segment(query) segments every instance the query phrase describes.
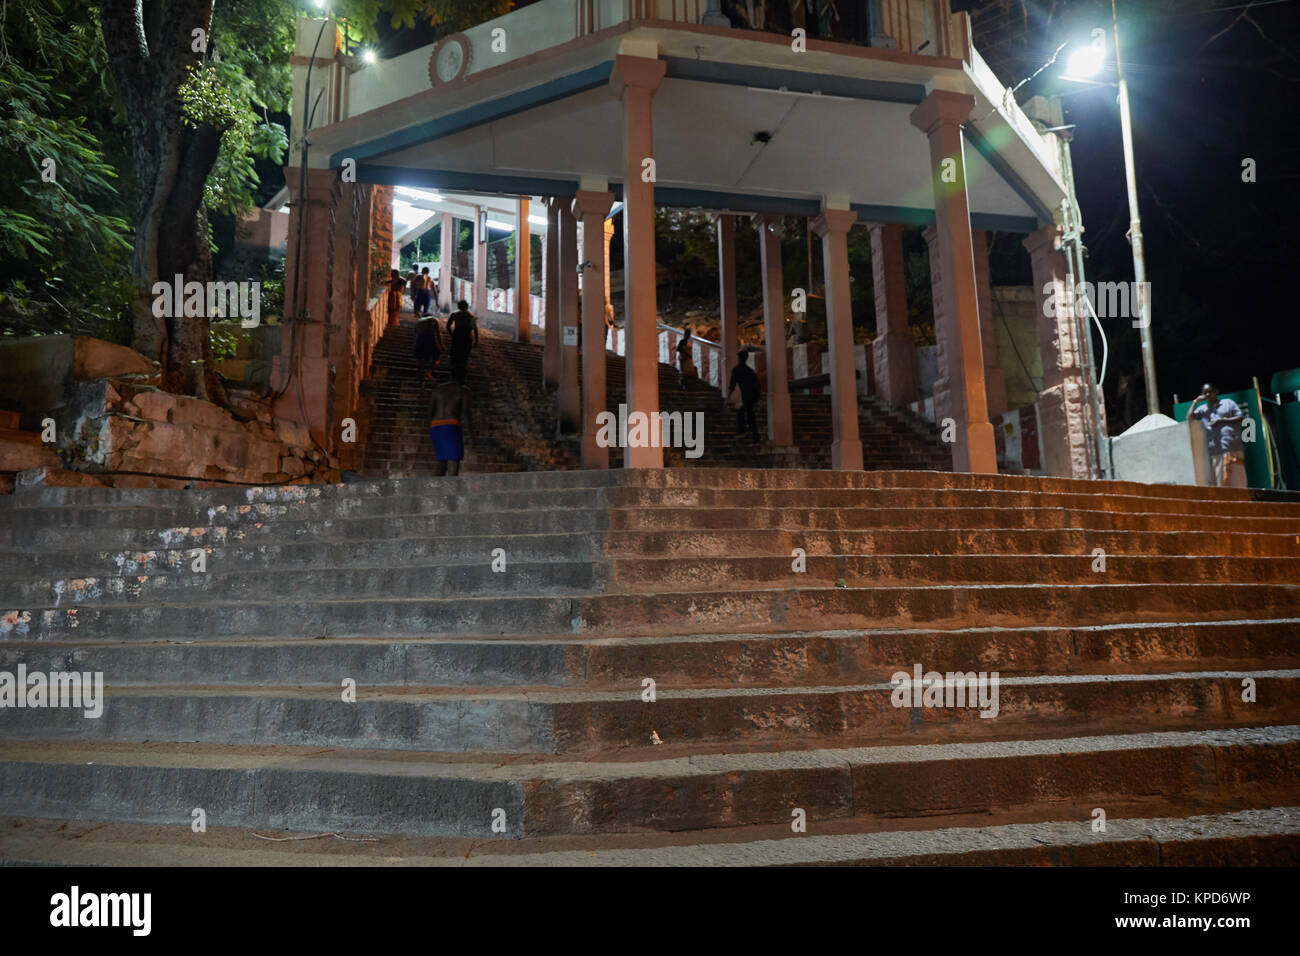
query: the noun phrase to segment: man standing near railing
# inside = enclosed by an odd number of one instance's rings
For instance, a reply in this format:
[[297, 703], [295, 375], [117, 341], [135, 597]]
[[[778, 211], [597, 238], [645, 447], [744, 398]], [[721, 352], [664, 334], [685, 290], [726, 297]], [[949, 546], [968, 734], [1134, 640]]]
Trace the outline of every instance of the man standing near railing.
[[[1247, 481], [1244, 465], [1244, 448], [1240, 435], [1240, 428], [1244, 415], [1240, 407], [1232, 399], [1219, 398], [1217, 386], [1212, 383], [1206, 383], [1188, 411], [1188, 419], [1199, 419], [1206, 430], [1208, 449], [1210, 453], [1217, 486], [1247, 488]], [[1196, 407], [1204, 400], [1205, 406]]]
[[728, 400], [733, 390], [739, 389], [741, 401], [741, 405], [737, 412], [737, 436], [743, 435], [747, 423], [752, 440], [756, 443], [761, 440], [758, 432], [755, 408], [762, 395], [761, 383], [756, 373], [748, 364], [748, 349], [741, 349], [738, 356], [739, 362], [732, 370], [729, 381]]
[[676, 351], [678, 356], [682, 390], [686, 392], [688, 378], [698, 378], [698, 373], [693, 360], [694, 345], [692, 339], [692, 331], [689, 326], [684, 326], [684, 336], [677, 346]]

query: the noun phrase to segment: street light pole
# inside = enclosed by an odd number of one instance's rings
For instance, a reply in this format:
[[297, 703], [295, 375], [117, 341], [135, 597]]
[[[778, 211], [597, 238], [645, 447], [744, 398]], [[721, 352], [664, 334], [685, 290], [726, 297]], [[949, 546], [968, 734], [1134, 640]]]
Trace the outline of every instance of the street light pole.
[[1147, 289], [1144, 252], [1137, 192], [1129, 95], [1120, 52], [1116, 0], [1112, 0], [1112, 9], [1116, 67], [1118, 78], [1119, 102], [1130, 220], [1129, 238], [1133, 253], [1135, 288], [1148, 414], [1159, 414], [1160, 406], [1157, 385], [1151, 325], [1151, 309]]

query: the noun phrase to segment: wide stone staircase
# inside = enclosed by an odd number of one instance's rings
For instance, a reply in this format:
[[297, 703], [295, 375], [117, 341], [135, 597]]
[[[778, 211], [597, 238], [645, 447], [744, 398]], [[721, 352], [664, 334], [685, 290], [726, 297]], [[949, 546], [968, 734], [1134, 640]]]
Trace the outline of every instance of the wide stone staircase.
[[[470, 362], [468, 382], [476, 403], [476, 426], [466, 439], [466, 472], [562, 470], [580, 468], [581, 452], [578, 437], [557, 435], [557, 395], [543, 386], [542, 346], [520, 343], [484, 332]], [[390, 328], [377, 346], [371, 374], [361, 388], [366, 402], [357, 424], [363, 450], [356, 470], [368, 477], [411, 477], [433, 474], [434, 459], [426, 425], [433, 384], [420, 382], [413, 357], [414, 326], [410, 323]], [[666, 449], [665, 460], [670, 465], [759, 468], [785, 467], [830, 468], [832, 427], [829, 396], [796, 394], [791, 397], [794, 446], [785, 449], [736, 437], [735, 409], [725, 405], [717, 391], [694, 379], [684, 389], [677, 369], [659, 364], [660, 405], [663, 411], [703, 415], [705, 434], [702, 456], [689, 459], [681, 449]], [[861, 403], [859, 420], [866, 470], [912, 469], [947, 470], [952, 454], [930, 422], [866, 396]], [[626, 399], [624, 358], [610, 353], [607, 357], [607, 407], [615, 411]], [[767, 435], [766, 401], [758, 406], [759, 434]], [[611, 464], [621, 465], [623, 450], [611, 447]], [[445, 381], [448, 373], [445, 355], [436, 381]]]
[[[1300, 853], [1300, 497], [1278, 493], [942, 473], [682, 469], [566, 471], [203, 491], [49, 489], [0, 498], [0, 673], [103, 672], [102, 717], [68, 707], [0, 708], [0, 861], [11, 863], [368, 864], [1296, 864]], [[923, 672], [997, 675], [997, 700], [900, 700], [901, 677]]]

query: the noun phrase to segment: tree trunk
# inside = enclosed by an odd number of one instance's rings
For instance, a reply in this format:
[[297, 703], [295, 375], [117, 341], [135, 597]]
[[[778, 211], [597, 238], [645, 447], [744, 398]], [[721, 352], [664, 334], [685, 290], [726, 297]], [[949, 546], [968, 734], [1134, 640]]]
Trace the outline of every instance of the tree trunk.
[[193, 30], [209, 31], [215, 0], [101, 0], [100, 21], [112, 76], [124, 105], [131, 132], [137, 194], [132, 270], [137, 289], [132, 326], [132, 346], [162, 366], [164, 389], [190, 395], [201, 395], [225, 404], [226, 394], [211, 364], [208, 316], [154, 316], [154, 282], [207, 281], [213, 277], [203, 190], [220, 148], [222, 131], [208, 124], [195, 128], [184, 121], [178, 92], [191, 67], [202, 67], [205, 53], [194, 50]]

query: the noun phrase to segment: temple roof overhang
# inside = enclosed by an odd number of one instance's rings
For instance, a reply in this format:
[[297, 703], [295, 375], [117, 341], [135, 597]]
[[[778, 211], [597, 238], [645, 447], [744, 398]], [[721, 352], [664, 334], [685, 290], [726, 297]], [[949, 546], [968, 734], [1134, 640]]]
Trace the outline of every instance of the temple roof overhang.
[[[570, 195], [585, 182], [607, 181], [617, 198], [624, 173], [621, 106], [608, 85], [616, 55], [653, 50], [666, 64], [666, 76], [653, 102], [657, 203], [717, 210], [815, 215], [828, 195], [845, 199], [863, 220], [927, 224], [934, 219], [928, 139], [909, 122], [912, 109], [935, 88], [971, 94], [977, 103], [965, 128], [968, 197], [974, 227], [1028, 232], [1049, 221], [1065, 196], [1050, 138], [1039, 134], [971, 47], [964, 58], [918, 55], [846, 44], [821, 43], [796, 53], [781, 35], [660, 21], [621, 23], [430, 88], [427, 71], [431, 47], [397, 58], [351, 93], [352, 115], [312, 131], [312, 165], [337, 168], [348, 158], [356, 161], [359, 181], [454, 192], [511, 195]], [[415, 68], [422, 60], [425, 88], [419, 88]]]

